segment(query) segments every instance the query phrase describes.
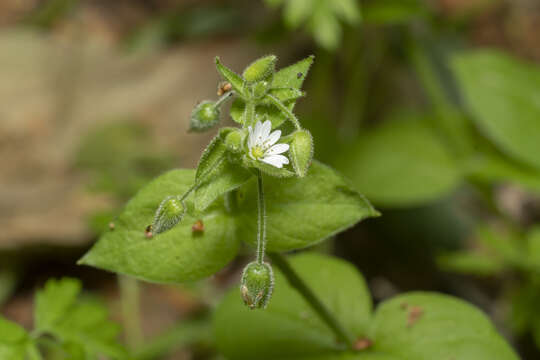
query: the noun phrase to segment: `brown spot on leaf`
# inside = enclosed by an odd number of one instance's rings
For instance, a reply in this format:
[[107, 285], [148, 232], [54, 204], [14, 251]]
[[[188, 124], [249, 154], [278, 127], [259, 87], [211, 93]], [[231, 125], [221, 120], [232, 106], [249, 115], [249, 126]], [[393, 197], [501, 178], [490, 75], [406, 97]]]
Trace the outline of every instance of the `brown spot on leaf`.
[[360, 351], [365, 350], [369, 348], [373, 345], [373, 341], [365, 337], [364, 337], [357, 339], [354, 344], [354, 349]]
[[400, 308], [403, 310], [407, 310], [408, 306], [409, 305], [405, 302], [404, 302], [400, 304]]
[[200, 233], [204, 232], [204, 225], [202, 221], [203, 220], [197, 220], [192, 226], [192, 232], [196, 233]]
[[151, 238], [153, 237], [153, 227], [151, 224], [147, 226], [145, 230], [145, 234], [146, 238], [150, 239]]
[[108, 225], [110, 231], [111, 229], [111, 231], [115, 229], [115, 223], [113, 222], [110, 222]]
[[417, 306], [412, 306], [408, 314], [407, 325], [407, 327], [411, 327], [423, 316], [424, 312], [424, 311], [421, 307]]

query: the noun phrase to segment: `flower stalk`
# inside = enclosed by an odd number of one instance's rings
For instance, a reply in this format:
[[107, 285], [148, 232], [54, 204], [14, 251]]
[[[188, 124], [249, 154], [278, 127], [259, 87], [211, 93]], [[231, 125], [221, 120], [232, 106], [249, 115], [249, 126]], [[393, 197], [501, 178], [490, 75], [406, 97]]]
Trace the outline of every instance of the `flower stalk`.
[[265, 251], [266, 245], [266, 213], [263, 182], [261, 171], [257, 169], [258, 195], [258, 221], [257, 244], [257, 252], [256, 259], [257, 263], [262, 264], [264, 260]]

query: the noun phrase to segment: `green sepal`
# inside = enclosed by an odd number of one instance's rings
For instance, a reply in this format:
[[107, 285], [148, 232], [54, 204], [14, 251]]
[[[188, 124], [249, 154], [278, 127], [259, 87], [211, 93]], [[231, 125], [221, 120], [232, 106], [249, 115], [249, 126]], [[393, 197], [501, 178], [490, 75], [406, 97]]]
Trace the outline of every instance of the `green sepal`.
[[295, 173], [285, 168], [278, 168], [260, 161], [254, 160], [246, 156], [243, 156], [242, 161], [244, 166], [248, 168], [255, 168], [260, 170], [264, 173], [274, 177], [283, 178], [287, 178], [295, 176]]
[[220, 110], [213, 101], [205, 100], [200, 103], [193, 109], [190, 120], [190, 127], [189, 131], [198, 132], [203, 132], [211, 128], [219, 123], [220, 117]]
[[289, 152], [291, 163], [295, 171], [297, 176], [301, 177], [305, 176], [312, 161], [313, 157], [314, 148], [313, 143], [313, 139], [311, 133], [305, 129], [301, 129], [303, 130], [298, 130], [293, 133], [291, 139]]
[[225, 145], [228, 150], [233, 153], [238, 154], [244, 150], [247, 133], [244, 129], [237, 129], [230, 132], [225, 136]]
[[241, 281], [240, 290], [242, 298], [246, 306], [251, 309], [266, 308], [272, 294], [274, 283], [274, 278], [272, 268], [269, 263], [262, 263], [252, 262], [247, 264], [243, 271]]
[[275, 72], [275, 65], [277, 61], [277, 57], [274, 55], [267, 55], [269, 56], [262, 57], [256, 60], [246, 67], [243, 73], [243, 77], [246, 82], [251, 84], [262, 81], [266, 81], [270, 82]]
[[245, 97], [245, 93], [246, 83], [244, 79], [234, 72], [222, 64], [219, 57], [216, 57], [215, 60], [217, 70], [224, 79], [230, 83], [234, 91], [241, 97]]

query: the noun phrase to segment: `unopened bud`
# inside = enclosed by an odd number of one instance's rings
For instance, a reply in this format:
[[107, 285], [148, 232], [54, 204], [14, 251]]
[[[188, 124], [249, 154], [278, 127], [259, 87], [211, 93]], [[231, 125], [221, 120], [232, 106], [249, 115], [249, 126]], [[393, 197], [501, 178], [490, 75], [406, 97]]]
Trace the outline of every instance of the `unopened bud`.
[[269, 55], [256, 60], [252, 63], [244, 70], [243, 74], [243, 78], [249, 83], [253, 83], [265, 80], [266, 81], [270, 82], [272, 78], [275, 71], [275, 66], [277, 59], [276, 55]]
[[274, 279], [273, 272], [270, 264], [266, 263], [250, 262], [244, 269], [242, 276], [240, 289], [242, 298], [244, 302], [250, 309], [265, 308], [270, 300], [273, 291]]
[[210, 101], [203, 101], [196, 106], [193, 110], [191, 116], [190, 131], [202, 132], [216, 125], [219, 121], [220, 115], [220, 111], [214, 102]]
[[289, 151], [292, 164], [297, 176], [301, 177], [305, 176], [312, 161], [313, 153], [313, 140], [312, 136], [308, 130], [302, 129], [303, 130], [298, 130], [293, 133]]
[[244, 130], [240, 129], [238, 129], [231, 131], [225, 138], [225, 144], [226, 146], [231, 152], [238, 153], [242, 151], [244, 147], [245, 137], [246, 139], [246, 134]]
[[185, 207], [182, 201], [176, 196], [167, 196], [161, 203], [159, 207], [156, 212], [152, 226], [152, 230], [154, 234], [158, 234], [167, 231], [173, 227], [181, 221], [185, 213]]

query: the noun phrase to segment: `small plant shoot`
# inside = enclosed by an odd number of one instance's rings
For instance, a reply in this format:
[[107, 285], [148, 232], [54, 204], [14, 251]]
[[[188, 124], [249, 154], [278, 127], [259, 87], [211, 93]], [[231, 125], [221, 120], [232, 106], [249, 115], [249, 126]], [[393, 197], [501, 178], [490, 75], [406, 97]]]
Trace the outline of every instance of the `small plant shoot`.
[[244, 268], [238, 286], [218, 306], [214, 322], [218, 350], [229, 359], [405, 359], [516, 360], [517, 356], [480, 311], [458, 299], [431, 293], [404, 294], [386, 301], [373, 312], [371, 299], [363, 277], [350, 264], [330, 257], [308, 253], [294, 256], [290, 262], [282, 253], [307, 248], [338, 234], [364, 219], [380, 215], [365, 197], [356, 191], [343, 176], [330, 167], [313, 159], [316, 140], [294, 112], [296, 102], [305, 95], [302, 85], [314, 60], [313, 55], [277, 71], [278, 57], [271, 55], [255, 60], [238, 74], [215, 58], [215, 64], [222, 81], [218, 85], [218, 100], [203, 100], [192, 110], [189, 130], [195, 133], [218, 128], [224, 103], [231, 100], [230, 115], [237, 127], [221, 127], [203, 152], [196, 169], [177, 169], [161, 175], [145, 187], [130, 201], [111, 227], [79, 262], [103, 269], [157, 283], [179, 283], [202, 279], [218, 272], [237, 256], [242, 243], [248, 243], [252, 250], [251, 259]]

